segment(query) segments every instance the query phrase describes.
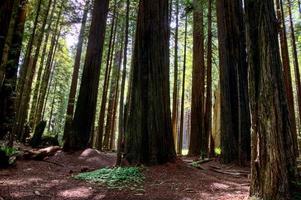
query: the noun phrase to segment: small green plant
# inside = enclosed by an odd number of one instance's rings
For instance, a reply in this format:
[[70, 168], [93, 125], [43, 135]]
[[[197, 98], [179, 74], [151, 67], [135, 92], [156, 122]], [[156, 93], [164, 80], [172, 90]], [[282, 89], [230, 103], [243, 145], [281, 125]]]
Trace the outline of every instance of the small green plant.
[[2, 147], [0, 147], [0, 150], [5, 152], [6, 156], [10, 157], [14, 155], [18, 154], [18, 150], [16, 148], [4, 146]]
[[141, 168], [135, 167], [118, 167], [116, 168], [103, 168], [95, 171], [89, 172], [81, 173], [73, 177], [76, 178], [74, 179], [89, 181], [89, 182], [100, 183], [105, 185], [110, 188], [120, 188], [118, 189], [127, 188], [136, 188], [141, 186], [145, 178], [142, 172], [141, 173]]
[[218, 156], [222, 155], [221, 154], [221, 149], [222, 148], [218, 147], [214, 149], [215, 154]]

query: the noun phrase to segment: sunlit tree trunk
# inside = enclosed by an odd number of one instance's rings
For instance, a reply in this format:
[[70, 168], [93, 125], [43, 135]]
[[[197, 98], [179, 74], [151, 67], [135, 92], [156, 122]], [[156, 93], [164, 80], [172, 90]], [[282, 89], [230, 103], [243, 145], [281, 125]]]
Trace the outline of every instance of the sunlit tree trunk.
[[[212, 141], [213, 142], [211, 130], [212, 128], [211, 124], [212, 122], [212, 0], [208, 0], [208, 15], [207, 19], [208, 27], [207, 46], [207, 66], [206, 87], [207, 85], [206, 92], [206, 99], [205, 114], [204, 118], [205, 126], [204, 125], [205, 131], [205, 135], [211, 138], [210, 140], [211, 142], [210, 143], [211, 147], [208, 149], [212, 150]], [[214, 146], [213, 144], [213, 148], [214, 150]]]
[[185, 88], [186, 72], [186, 68], [187, 50], [187, 36], [188, 17], [186, 12], [185, 20], [184, 45], [184, 51], [183, 68], [182, 87], [181, 101], [180, 116], [180, 129], [178, 137], [177, 152], [178, 155], [181, 155], [182, 153], [183, 140], [184, 122], [184, 116], [185, 112], [184, 108], [185, 102]]
[[285, 86], [286, 92], [287, 102], [288, 100], [289, 113], [290, 113], [292, 133], [294, 137], [294, 148], [297, 156], [298, 152], [297, 136], [296, 123], [295, 113], [294, 102], [294, 98], [292, 84], [292, 79], [290, 67], [290, 62], [288, 48], [286, 31], [285, 18], [283, 10], [282, 0], [276, 0], [277, 16], [278, 20], [280, 24], [280, 28], [279, 31], [281, 52], [282, 64], [284, 75]]
[[111, 31], [109, 39], [108, 51], [106, 63], [105, 78], [103, 86], [103, 90], [101, 104], [99, 116], [98, 121], [98, 129], [97, 131], [95, 144], [97, 149], [102, 150], [103, 140], [104, 134], [105, 120], [105, 116], [107, 100], [107, 95], [109, 87], [110, 78], [112, 65], [112, 61], [114, 53], [115, 40], [117, 27], [117, 0], [115, 0], [114, 3], [113, 15], [112, 18]]
[[71, 126], [72, 118], [73, 118], [75, 102], [77, 87], [79, 76], [79, 72], [81, 60], [82, 51], [84, 42], [86, 25], [89, 9], [90, 2], [88, 1], [87, 0], [85, 7], [82, 19], [82, 22], [80, 32], [78, 39], [77, 49], [76, 54], [75, 61], [73, 67], [73, 71], [71, 85], [68, 101], [67, 110], [65, 122], [64, 135], [67, 133]]
[[35, 127], [36, 123], [35, 125], [36, 119], [35, 120], [36, 115], [37, 107], [39, 93], [42, 80], [42, 73], [45, 66], [44, 65], [47, 48], [49, 38], [51, 31], [50, 31], [54, 15], [56, 7], [56, 1], [58, 0], [54, 0], [51, 13], [49, 17], [49, 21], [48, 26], [45, 32], [46, 33], [44, 41], [43, 48], [41, 55], [39, 66], [39, 69], [37, 75], [35, 87], [34, 87], [30, 113], [29, 118], [30, 125], [31, 127]]
[[178, 129], [178, 95], [179, 90], [178, 87], [178, 44], [178, 37], [179, 15], [179, 0], [176, 0], [175, 4], [176, 8], [175, 17], [176, 17], [175, 37], [175, 46], [174, 51], [175, 49], [174, 58], [174, 80], [173, 95], [172, 120], [173, 136], [175, 144], [175, 147], [177, 147]]
[[124, 106], [125, 86], [126, 81], [127, 63], [127, 55], [128, 47], [129, 27], [129, 16], [130, 4], [130, 0], [126, 0], [126, 17], [124, 45], [123, 56], [123, 67], [121, 85], [120, 95], [119, 108], [119, 125], [117, 147], [117, 156], [116, 165], [120, 165], [121, 163], [122, 157], [122, 153], [124, 150], [122, 146], [122, 143], [124, 143], [125, 127], [125, 117]]

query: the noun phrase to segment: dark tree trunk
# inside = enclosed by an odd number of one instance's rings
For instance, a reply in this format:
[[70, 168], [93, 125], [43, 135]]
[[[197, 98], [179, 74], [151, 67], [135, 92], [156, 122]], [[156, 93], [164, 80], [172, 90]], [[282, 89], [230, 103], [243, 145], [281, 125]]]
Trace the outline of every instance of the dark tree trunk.
[[[71, 85], [68, 101], [66, 117], [65, 122], [64, 135], [68, 133], [68, 131], [71, 127], [72, 117], [73, 119], [75, 101], [79, 74], [80, 65], [83, 46], [85, 34], [86, 24], [89, 10], [89, 6], [90, 2], [88, 1], [87, 0], [83, 15], [82, 20], [81, 28], [78, 40], [77, 49], [73, 70]], [[65, 135], [64, 138], [66, 137]]]
[[288, 106], [285, 91], [284, 77], [281, 64], [277, 34], [277, 26], [274, 7], [273, 0], [245, 0], [249, 59], [250, 72], [249, 76], [250, 80], [250, 96], [252, 112], [252, 161], [251, 179], [252, 177], [250, 195], [265, 199], [290, 199], [290, 192], [292, 181], [294, 181], [296, 171], [295, 154], [293, 146], [293, 138]]
[[153, 164], [164, 163], [175, 159], [175, 155], [174, 144], [172, 134], [169, 88], [169, 25], [168, 0], [141, 0], [139, 6], [138, 20], [136, 34], [136, 38], [133, 62], [133, 77], [131, 87], [131, 99], [129, 109], [128, 123], [126, 127], [126, 134], [125, 143], [126, 147], [125, 154], [125, 159], [133, 164], [138, 163]]
[[99, 82], [100, 68], [102, 60], [102, 55], [105, 37], [106, 26], [106, 22], [109, 4], [109, 0], [95, 0], [94, 2], [90, 32], [89, 34], [87, 51], [85, 61], [82, 78], [79, 94], [71, 130], [67, 135], [66, 140], [64, 146], [66, 150], [73, 149], [73, 150], [86, 148], [89, 144], [90, 136], [92, 135], [94, 123], [96, 107], [98, 88]]
[[178, 138], [177, 150], [177, 154], [180, 155], [182, 154], [183, 139], [184, 123], [184, 115], [185, 109], [184, 111], [185, 99], [185, 87], [186, 71], [186, 67], [187, 49], [187, 36], [188, 17], [186, 12], [185, 20], [185, 24], [184, 49], [183, 69], [182, 86], [181, 102], [180, 115], [180, 130]]
[[175, 147], [177, 147], [178, 129], [178, 95], [179, 91], [178, 86], [178, 45], [178, 35], [179, 17], [179, 0], [176, 0], [175, 4], [176, 8], [176, 12], [175, 13], [176, 18], [175, 37], [175, 42], [174, 65], [174, 81], [173, 96], [172, 115], [172, 120], [173, 136], [175, 144]]
[[15, 126], [15, 122], [16, 116], [15, 117], [16, 109], [16, 87], [18, 67], [19, 60], [22, 44], [24, 30], [24, 26], [26, 18], [26, 12], [27, 0], [20, 0], [18, 7], [17, 15], [16, 16], [11, 45], [8, 55], [8, 61], [5, 67], [5, 76], [3, 85], [1, 91], [1, 106], [3, 106], [3, 117], [1, 120], [0, 128], [2, 129], [0, 135], [0, 137], [5, 135], [9, 133], [10, 134], [9, 145], [12, 146], [13, 144], [13, 127]]
[[193, 61], [192, 84], [192, 92], [191, 115], [191, 130], [189, 150], [189, 156], [202, 156], [207, 155], [208, 149], [208, 137], [205, 136], [204, 125], [204, 100], [205, 66], [205, 62], [204, 58], [205, 54], [204, 43], [204, 27], [203, 22], [204, 18], [203, 9], [203, 4], [202, 0], [194, 0], [193, 3], [194, 8], [193, 13]]
[[[6, 37], [8, 33], [11, 19], [13, 11], [14, 1], [10, 0], [5, 0], [0, 2], [0, 28], [1, 26], [0, 33], [0, 63], [1, 65], [2, 56], [6, 40]], [[2, 74], [0, 71], [0, 87], [2, 87], [3, 78], [1, 74]]]
[[124, 105], [125, 85], [126, 81], [127, 63], [127, 53], [128, 47], [129, 27], [129, 16], [130, 4], [130, 0], [126, 0], [126, 19], [124, 44], [123, 57], [123, 66], [122, 77], [120, 94], [119, 109], [119, 128], [117, 146], [117, 157], [116, 164], [117, 166], [121, 164], [123, 149], [122, 143], [124, 143], [125, 127], [125, 118]]
[[243, 13], [241, 1], [229, 0], [218, 0], [217, 5], [218, 31], [219, 45], [220, 73], [221, 97], [221, 136], [222, 162], [227, 163], [237, 161], [241, 164], [250, 159], [250, 113], [249, 108], [247, 72], [246, 53], [244, 26]]

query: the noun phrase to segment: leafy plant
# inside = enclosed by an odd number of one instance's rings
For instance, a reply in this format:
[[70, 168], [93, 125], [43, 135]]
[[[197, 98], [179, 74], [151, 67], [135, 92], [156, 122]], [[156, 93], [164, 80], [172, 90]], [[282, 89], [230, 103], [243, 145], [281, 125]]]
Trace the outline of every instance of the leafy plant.
[[18, 150], [16, 148], [4, 146], [2, 147], [0, 147], [0, 150], [5, 152], [6, 156], [10, 157], [16, 154], [18, 154]]
[[110, 188], [124, 188], [137, 187], [141, 186], [145, 178], [141, 171], [141, 168], [135, 167], [118, 167], [116, 168], [103, 168], [95, 171], [89, 172], [81, 173], [73, 177], [75, 178], [75, 179], [88, 181], [91, 182], [104, 184]]

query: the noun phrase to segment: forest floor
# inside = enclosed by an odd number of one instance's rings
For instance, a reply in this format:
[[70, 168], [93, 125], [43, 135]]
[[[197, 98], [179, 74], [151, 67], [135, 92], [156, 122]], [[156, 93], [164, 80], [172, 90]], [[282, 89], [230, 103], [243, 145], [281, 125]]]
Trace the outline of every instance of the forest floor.
[[189, 158], [180, 159], [176, 162], [160, 166], [150, 167], [146, 167], [143, 171], [145, 178], [143, 185], [143, 190], [117, 189], [110, 189], [102, 185], [76, 180], [71, 176], [82, 171], [88, 171], [105, 167], [110, 167], [114, 165], [116, 157], [114, 153], [103, 153], [90, 149], [84, 151], [71, 154], [65, 153], [61, 151], [43, 161], [25, 160], [18, 160], [17, 165], [12, 168], [0, 171], [0, 200], [18, 199], [27, 200], [52, 200], [76, 199], [99, 200], [202, 200], [242, 200], [247, 199], [249, 188], [249, 181], [247, 177], [235, 172], [231, 173], [222, 173], [222, 170], [227, 169], [231, 171], [248, 171], [248, 169], [241, 169], [233, 165], [224, 166], [220, 165], [218, 161], [213, 161], [201, 164], [199, 169], [195, 168], [188, 164]]

